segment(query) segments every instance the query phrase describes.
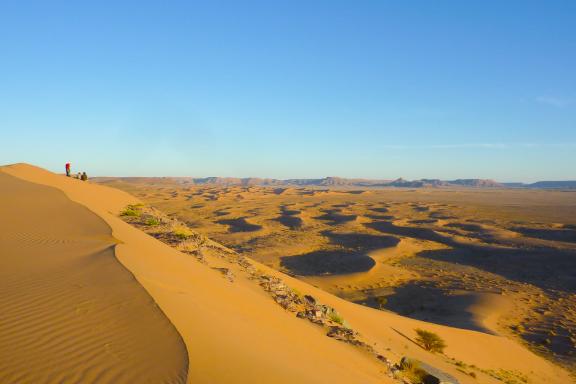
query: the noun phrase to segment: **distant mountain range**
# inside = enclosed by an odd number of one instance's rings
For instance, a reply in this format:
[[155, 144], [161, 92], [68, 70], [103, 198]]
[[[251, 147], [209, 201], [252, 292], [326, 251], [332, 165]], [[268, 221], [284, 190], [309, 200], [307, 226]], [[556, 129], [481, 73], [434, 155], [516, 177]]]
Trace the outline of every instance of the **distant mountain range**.
[[402, 178], [391, 180], [356, 179], [329, 177], [318, 179], [285, 179], [287, 180], [264, 178], [247, 178], [213, 177], [200, 178], [186, 177], [100, 177], [95, 180], [102, 182], [117, 180], [132, 182], [175, 182], [183, 184], [202, 185], [237, 186], [258, 186], [331, 187], [388, 187], [421, 188], [431, 187], [435, 188], [448, 187], [493, 188], [529, 188], [552, 189], [576, 189], [576, 181], [542, 181], [530, 184], [518, 183], [501, 183], [488, 179], [466, 179], [446, 180], [434, 179], [406, 180]]
[[572, 181], [541, 181], [529, 184], [521, 183], [502, 183], [504, 187], [515, 188], [524, 188], [547, 189], [576, 189], [576, 180]]

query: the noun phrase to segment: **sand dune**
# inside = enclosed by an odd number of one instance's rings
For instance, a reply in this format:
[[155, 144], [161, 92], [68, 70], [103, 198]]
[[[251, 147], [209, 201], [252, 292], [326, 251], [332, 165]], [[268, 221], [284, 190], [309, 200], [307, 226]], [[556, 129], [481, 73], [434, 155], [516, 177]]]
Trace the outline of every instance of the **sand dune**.
[[[126, 202], [135, 202], [119, 191], [111, 190], [96, 185], [82, 184], [30, 166], [19, 165], [3, 168], [4, 172], [39, 183], [60, 187], [70, 198], [85, 204], [104, 218], [112, 226], [113, 234], [120, 242], [116, 247], [116, 255], [153, 297], [179, 331], [188, 349], [189, 367], [187, 382], [192, 383], [322, 383], [377, 383], [390, 381], [383, 372], [385, 367], [374, 359], [367, 357], [350, 346], [326, 337], [315, 327], [289, 315], [252, 284], [230, 286], [224, 283], [219, 273], [200, 264], [193, 258], [170, 248], [124, 223], [108, 212], [119, 212]], [[143, 340], [162, 338], [161, 332], [135, 328], [136, 335]], [[159, 348], [158, 365], [175, 355]], [[156, 365], [151, 362], [140, 365], [134, 372], [145, 371]], [[128, 319], [136, 325], [146, 317], [136, 315]], [[42, 364], [42, 372], [50, 376], [53, 370]], [[10, 370], [26, 372], [21, 364]], [[119, 382], [148, 382], [120, 378]], [[48, 376], [45, 382], [59, 382]], [[67, 326], [62, 325], [62, 334], [66, 335]], [[126, 327], [119, 327], [118, 333], [126, 332]], [[181, 361], [186, 352], [179, 349]], [[81, 356], [83, 351], [70, 348]], [[17, 342], [9, 350], [20, 347]], [[74, 224], [75, 219], [67, 219]], [[5, 349], [5, 357], [10, 352]], [[3, 361], [11, 361], [6, 357]]]
[[[335, 194], [311, 196], [308, 189], [298, 189], [299, 195], [275, 195], [273, 188], [255, 187], [239, 205], [223, 188], [187, 187], [188, 195], [200, 196], [207, 191], [222, 196], [217, 202], [205, 202], [195, 197], [190, 200], [163, 197], [154, 186], [117, 180], [115, 186], [135, 193], [145, 201], [189, 223], [196, 230], [248, 256], [276, 269], [296, 274], [300, 279], [353, 302], [379, 308], [381, 297], [388, 301], [384, 308], [416, 319], [506, 336], [520, 342], [534, 351], [576, 372], [576, 302], [574, 298], [574, 244], [569, 241], [574, 229], [575, 194], [553, 191], [497, 190], [374, 190], [367, 194], [351, 195], [342, 190]], [[259, 231], [231, 233], [215, 214], [222, 211], [226, 212], [225, 219], [249, 217], [249, 222], [262, 227]], [[398, 245], [380, 249], [369, 240], [387, 236], [400, 238]], [[345, 234], [350, 241], [336, 241], [330, 233]], [[331, 215], [357, 217], [353, 220], [332, 220]], [[376, 262], [367, 271], [369, 258]]]
[[114, 245], [118, 242], [112, 236], [110, 227], [99, 217], [82, 206], [71, 201], [59, 190], [23, 181], [0, 171], [0, 241], [1, 247], [0, 270], [0, 383], [94, 383], [183, 383], [186, 377], [188, 361], [185, 345], [173, 326], [157, 307], [149, 295], [134, 278], [114, 257]]
[[[137, 200], [122, 192], [65, 178], [25, 164], [2, 168], [3, 172], [28, 181], [24, 190], [43, 188], [28, 182], [52, 186], [64, 192], [69, 199], [57, 204], [44, 200], [21, 220], [22, 232], [30, 232], [30, 227], [51, 228], [49, 215], [43, 219], [31, 219], [37, 211], [49, 206], [61, 207], [72, 200], [85, 206], [84, 214], [95, 218], [94, 225], [87, 219], [79, 222], [77, 211], [71, 218], [63, 214], [62, 221], [74, 236], [64, 237], [78, 242], [95, 236], [100, 243], [92, 246], [114, 255], [134, 276], [162, 311], [155, 316], [140, 311], [137, 319], [126, 317], [133, 326], [112, 328], [119, 340], [138, 334], [137, 341], [162, 338], [166, 344], [157, 361], [178, 356], [177, 379], [186, 365], [182, 360], [188, 353], [187, 383], [378, 383], [397, 382], [386, 375], [386, 366], [369, 354], [353, 346], [325, 336], [323, 329], [283, 309], [256, 283], [242, 274], [235, 264], [224, 258], [207, 256], [208, 263], [199, 262], [195, 257], [178, 251], [120, 220], [117, 215], [121, 209]], [[420, 359], [458, 378], [461, 383], [498, 383], [496, 376], [528, 377], [531, 383], [568, 383], [571, 379], [566, 372], [532, 353], [519, 344], [504, 337], [427, 323], [351, 303], [260, 264], [254, 264], [261, 270], [278, 277], [303, 294], [312, 295], [323, 303], [334, 307], [357, 332], [379, 353], [396, 362], [405, 355]], [[415, 328], [430, 329], [447, 341], [446, 355], [433, 355], [413, 342]], [[36, 245], [40, 234], [29, 239], [13, 233], [1, 244]], [[144, 295], [146, 299], [142, 302], [130, 301], [128, 308], [135, 312], [134, 305], [142, 311], [154, 308], [149, 297]], [[12, 274], [29, 274], [30, 262], [22, 266], [7, 257], [5, 264], [15, 265]], [[172, 338], [165, 336], [171, 328], [162, 314], [166, 315], [182, 338], [187, 349], [183, 351], [177, 334]], [[29, 304], [20, 304], [25, 312], [34, 311], [34, 304], [43, 300], [30, 289], [31, 300]], [[52, 334], [36, 323], [31, 323], [19, 332], [45, 332], [48, 337]], [[173, 368], [177, 363], [170, 365], [143, 364], [138, 366], [140, 370]], [[476, 367], [477, 378], [473, 378], [458, 368], [465, 364]], [[11, 351], [26, 350], [26, 341], [17, 339], [11, 343]], [[160, 324], [142, 331], [137, 324], [152, 322], [154, 317]], [[108, 281], [94, 272], [92, 277], [100, 289]], [[237, 276], [232, 282], [223, 277], [223, 269], [229, 269]], [[59, 333], [65, 336], [77, 326], [63, 324]], [[335, 234], [334, 241], [350, 243], [349, 237]], [[22, 303], [14, 287], [10, 293], [15, 304]], [[20, 196], [22, 206], [30, 200], [23, 193], [11, 194]], [[3, 322], [0, 331], [2, 336], [15, 325], [5, 326]], [[78, 350], [73, 356], [91, 356], [89, 351]], [[72, 295], [73, 286], [65, 286], [63, 296]], [[133, 374], [132, 370], [117, 366], [118, 373]], [[44, 236], [57, 244], [62, 236]], [[62, 301], [55, 291], [53, 308]], [[278, 210], [269, 219], [280, 227], [284, 225], [275, 221]], [[45, 382], [67, 382], [48, 376]], [[11, 210], [6, 217], [16, 217], [19, 210]], [[106, 363], [96, 359], [93, 363], [97, 368]], [[148, 349], [143, 347], [138, 350], [146, 358]], [[54, 370], [44, 366], [44, 372], [50, 376]], [[117, 382], [147, 382], [126, 380], [119, 376]], [[342, 222], [347, 226], [359, 226], [359, 223]], [[2, 353], [7, 355], [8, 349], [1, 343]], [[2, 289], [11, 290], [10, 285], [2, 283]], [[38, 370], [31, 368], [22, 371], [32, 373]], [[382, 246], [378, 237], [374, 245]], [[83, 247], [74, 247], [74, 252], [78, 252]], [[48, 248], [40, 241], [40, 249]], [[119, 311], [125, 307], [111, 306]], [[4, 358], [10, 364], [16, 360]], [[52, 276], [46, 270], [43, 276]], [[11, 234], [7, 228], [1, 232]], [[138, 287], [131, 279], [131, 286]]]

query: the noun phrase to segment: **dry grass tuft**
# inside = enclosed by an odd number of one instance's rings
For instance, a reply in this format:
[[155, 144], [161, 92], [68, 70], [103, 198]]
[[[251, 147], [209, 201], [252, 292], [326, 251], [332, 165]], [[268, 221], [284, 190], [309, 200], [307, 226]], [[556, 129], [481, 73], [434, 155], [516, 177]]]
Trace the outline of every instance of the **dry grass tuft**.
[[423, 370], [420, 366], [418, 362], [406, 359], [402, 361], [400, 368], [404, 377], [414, 384], [420, 384], [424, 383], [427, 376], [427, 372]]
[[194, 232], [193, 232], [187, 227], [183, 225], [175, 225], [177, 226], [173, 227], [172, 232], [176, 237], [183, 240], [187, 239], [192, 236], [193, 236]]
[[119, 214], [122, 216], [128, 216], [135, 217], [139, 217], [142, 213], [139, 206], [137, 205], [129, 205]]

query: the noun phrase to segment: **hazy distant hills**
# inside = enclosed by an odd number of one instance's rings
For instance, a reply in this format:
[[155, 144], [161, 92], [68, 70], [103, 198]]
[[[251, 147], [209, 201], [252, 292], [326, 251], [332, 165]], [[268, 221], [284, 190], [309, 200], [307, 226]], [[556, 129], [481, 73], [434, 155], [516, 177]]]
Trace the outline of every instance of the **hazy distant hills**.
[[530, 184], [520, 183], [500, 183], [490, 179], [463, 179], [449, 180], [431, 179], [409, 180], [401, 178], [393, 180], [358, 179], [334, 177], [329, 177], [318, 179], [291, 179], [251, 178], [213, 177], [200, 178], [188, 177], [99, 177], [94, 179], [99, 182], [123, 181], [128, 182], [143, 183], [147, 182], [157, 184], [177, 182], [182, 184], [199, 185], [240, 186], [266, 186], [289, 187], [388, 187], [411, 188], [442, 188], [457, 187], [480, 188], [525, 188], [548, 189], [576, 189], [576, 181], [541, 181]]
[[525, 188], [548, 189], [576, 189], [576, 180], [572, 181], [541, 181], [529, 184], [521, 183], [503, 183], [504, 187], [519, 188]]
[[452, 187], [487, 188], [576, 188], [576, 181], [544, 181], [531, 184], [515, 183], [501, 183], [488, 179], [463, 179], [449, 180], [431, 179], [409, 180], [401, 178], [393, 180], [358, 179], [334, 177], [329, 177], [318, 179], [291, 179], [251, 178], [213, 177], [200, 178], [188, 177], [98, 177], [93, 180], [104, 183], [115, 181], [120, 181], [138, 183], [150, 183], [159, 184], [176, 182], [181, 184], [200, 185], [235, 186], [266, 186], [289, 187], [389, 187], [412, 188], [423, 188], [430, 187], [435, 188]]

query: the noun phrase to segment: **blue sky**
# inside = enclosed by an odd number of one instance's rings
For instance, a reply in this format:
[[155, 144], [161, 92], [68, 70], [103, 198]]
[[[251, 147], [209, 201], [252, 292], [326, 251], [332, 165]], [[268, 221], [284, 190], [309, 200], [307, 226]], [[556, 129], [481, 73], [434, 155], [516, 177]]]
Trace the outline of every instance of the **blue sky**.
[[576, 1], [495, 0], [491, 1], [432, 0], [410, 1], [128, 1], [24, 1], [0, 2], [0, 163], [28, 162], [61, 172], [66, 161], [72, 162], [73, 170], [85, 170], [91, 175], [261, 176], [282, 178], [335, 176], [379, 178], [492, 178], [502, 181], [576, 179]]

